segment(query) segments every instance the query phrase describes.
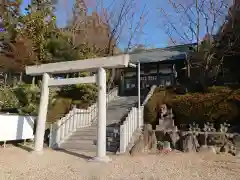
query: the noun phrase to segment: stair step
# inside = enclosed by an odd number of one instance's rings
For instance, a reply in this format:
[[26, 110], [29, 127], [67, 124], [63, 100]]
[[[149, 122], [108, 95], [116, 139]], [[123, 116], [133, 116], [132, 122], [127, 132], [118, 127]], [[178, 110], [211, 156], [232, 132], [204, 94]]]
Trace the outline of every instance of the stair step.
[[[78, 131], [77, 131], [73, 133], [73, 136], [77, 135], [84, 136], [93, 135], [97, 136], [97, 130], [93, 131], [94, 130], [89, 131], [91, 130], [88, 131], [84, 130], [80, 130]], [[114, 137], [119, 136], [120, 132], [119, 134], [119, 131], [115, 130], [115, 132], [111, 131], [106, 130], [108, 131], [106, 131], [106, 136], [109, 136]]]
[[79, 145], [86, 144], [94, 144], [94, 142], [98, 141], [96, 139], [90, 140], [76, 139], [70, 139], [72, 138], [69, 139], [62, 143], [65, 144], [81, 144]]
[[77, 131], [73, 133], [73, 136], [77, 135], [78, 136], [97, 136], [97, 132], [93, 131]]
[[67, 145], [63, 144], [65, 145], [61, 145], [60, 148], [65, 149], [73, 150], [77, 150], [82, 151], [80, 150], [85, 151], [89, 151], [92, 152], [90, 151], [94, 152], [95, 151], [96, 153], [97, 148], [98, 147], [94, 145], [82, 146]]
[[[74, 150], [83, 151], [94, 151], [92, 152], [96, 151], [95, 152], [97, 151], [97, 146], [95, 145], [87, 144], [89, 145], [80, 144], [82, 145], [76, 144], [71, 144], [63, 143], [65, 144], [61, 144], [60, 147], [62, 149]], [[116, 152], [119, 146], [120, 145], [112, 145], [110, 146], [106, 146], [106, 150], [112, 152]]]
[[78, 128], [77, 131], [80, 131], [78, 130], [83, 131], [93, 131], [97, 130], [97, 127], [89, 126], [91, 127], [83, 128]]
[[[69, 139], [63, 143], [61, 144], [75, 144], [80, 146], [85, 145], [90, 145], [88, 144], [95, 145], [97, 144], [97, 139], [89, 140], [85, 140], [73, 139]], [[120, 141], [115, 141], [106, 139], [106, 142], [107, 146], [112, 146], [119, 145]]]
[[85, 135], [86, 136], [82, 135], [84, 136], [80, 135], [73, 135], [69, 137], [70, 138], [66, 140], [68, 141], [69, 140], [93, 140], [97, 139], [97, 136], [93, 135], [87, 135], [89, 136]]

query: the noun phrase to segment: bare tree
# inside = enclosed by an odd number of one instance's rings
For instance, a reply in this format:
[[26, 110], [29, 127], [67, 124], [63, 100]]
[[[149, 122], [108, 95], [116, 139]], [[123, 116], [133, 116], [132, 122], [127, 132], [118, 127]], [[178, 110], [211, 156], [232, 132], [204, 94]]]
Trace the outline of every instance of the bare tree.
[[[146, 25], [148, 12], [145, 4], [142, 9], [138, 9], [138, 0], [124, 0], [118, 1], [112, 0], [110, 4], [107, 8], [104, 8], [104, 0], [99, 0], [96, 4], [96, 11], [100, 13], [100, 18], [102, 22], [109, 27], [109, 36], [105, 47], [104, 48], [106, 55], [112, 55], [115, 53], [118, 46], [124, 44], [125, 48], [124, 49], [124, 53], [128, 52], [132, 49], [137, 46], [139, 40], [144, 32], [144, 26]], [[111, 74], [111, 78], [109, 82], [108, 89], [113, 85], [116, 73], [116, 69], [112, 69]]]
[[[162, 20], [165, 30], [169, 37], [171, 41], [180, 44], [196, 43], [195, 52], [188, 55], [188, 60], [196, 60], [201, 64], [197, 63], [198, 66], [201, 65], [205, 72], [209, 72], [209, 63], [215, 55], [209, 51], [212, 45], [212, 41], [214, 36], [222, 25], [226, 22], [226, 18], [228, 10], [230, 3], [228, 0], [190, 0], [186, 1], [180, 0], [168, 0], [168, 5], [171, 10], [166, 11], [165, 8], [161, 7], [159, 9], [161, 13]], [[190, 70], [192, 65], [192, 61], [188, 61], [188, 76], [190, 76]], [[204, 41], [204, 44], [199, 43]]]
[[[73, 39], [72, 41], [76, 46], [80, 43], [87, 43], [90, 45], [95, 45], [99, 52], [101, 56], [110, 56], [117, 53], [122, 53], [119, 47], [119, 43], [123, 47], [126, 53], [137, 45], [141, 36], [144, 32], [144, 28], [147, 22], [147, 16], [148, 12], [146, 6], [146, 5], [140, 8], [138, 6], [138, 0], [113, 0], [109, 1], [99, 0], [92, 2], [81, 0], [76, 0], [76, 2], [72, 12], [67, 12], [68, 17], [72, 17], [71, 23], [69, 27], [67, 32], [70, 33]], [[114, 68], [111, 72], [111, 78], [108, 87], [109, 89], [113, 83], [116, 73]], [[91, 15], [87, 14], [89, 4], [94, 11]], [[66, 0], [61, 0], [63, 1], [63, 5], [67, 7], [68, 4]]]
[[124, 44], [125, 48], [125, 52], [127, 52], [132, 48], [137, 45], [137, 41], [144, 32], [144, 27], [147, 22], [147, 16], [148, 12], [145, 4], [140, 10], [138, 7], [138, 0], [119, 0], [121, 1], [112, 0], [108, 7], [104, 8], [104, 0], [98, 0], [96, 6], [96, 11], [100, 13], [100, 17], [103, 22], [108, 26], [110, 31], [109, 34], [109, 38], [108, 42], [106, 46], [106, 53], [110, 55], [114, 54], [114, 50], [119, 44]]
[[180, 0], [168, 0], [168, 11], [161, 7], [159, 9], [161, 13], [162, 21], [165, 28], [166, 32], [172, 40], [172, 42], [181, 43], [195, 43], [199, 44], [203, 36], [207, 35], [210, 37], [216, 33], [220, 26], [224, 23], [228, 10], [229, 4], [229, 0], [190, 0], [186, 1]]

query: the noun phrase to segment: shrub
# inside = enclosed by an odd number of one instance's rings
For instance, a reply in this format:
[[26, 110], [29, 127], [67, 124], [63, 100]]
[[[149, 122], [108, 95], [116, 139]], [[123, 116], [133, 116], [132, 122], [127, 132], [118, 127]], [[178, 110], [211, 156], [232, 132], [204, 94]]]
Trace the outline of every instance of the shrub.
[[72, 101], [71, 99], [65, 98], [58, 98], [54, 104], [54, 105], [49, 108], [47, 116], [47, 122], [53, 122], [59, 119], [69, 112], [70, 108], [71, 110]]
[[97, 89], [96, 85], [92, 84], [78, 84], [80, 85], [67, 86], [63, 88], [59, 94], [60, 97], [72, 99], [73, 100], [72, 103], [76, 105], [80, 108], [85, 108], [92, 104], [96, 101], [97, 93]]
[[208, 121], [214, 122], [219, 121], [225, 121], [227, 120], [232, 121], [236, 119], [239, 115], [239, 108], [238, 104], [240, 101], [240, 90], [232, 90], [228, 88], [220, 87], [209, 87], [209, 93], [196, 93], [188, 94], [180, 96], [175, 96], [171, 99], [167, 103], [173, 110], [176, 116], [176, 123], [190, 123], [194, 121], [201, 124], [202, 123]]
[[3, 87], [1, 88], [0, 89], [0, 109], [5, 109], [14, 108], [18, 107], [19, 101], [15, 95], [14, 90], [12, 88], [8, 87]]
[[[39, 86], [30, 84], [21, 84], [13, 88], [16, 97], [17, 97], [19, 103], [18, 104], [18, 110], [20, 114], [37, 115], [38, 111], [39, 103], [40, 103], [40, 99], [41, 93], [40, 95], [40, 90]], [[49, 107], [51, 107], [55, 102], [56, 91], [55, 90], [50, 88], [49, 97]]]
[[223, 122], [227, 120], [230, 122], [234, 122], [239, 116], [240, 112], [240, 105], [239, 107], [240, 99], [240, 90], [233, 90], [229, 88], [225, 87], [219, 87], [215, 86], [208, 88], [208, 93], [188, 93], [184, 95], [176, 95], [171, 92], [167, 91], [164, 93], [160, 91], [156, 91], [145, 107], [145, 111], [144, 120], [153, 124], [157, 123], [159, 108], [158, 110], [159, 105], [165, 103], [172, 108], [174, 113], [176, 117], [175, 124], [186, 124], [194, 122], [201, 124], [208, 121], [213, 122], [219, 123]]

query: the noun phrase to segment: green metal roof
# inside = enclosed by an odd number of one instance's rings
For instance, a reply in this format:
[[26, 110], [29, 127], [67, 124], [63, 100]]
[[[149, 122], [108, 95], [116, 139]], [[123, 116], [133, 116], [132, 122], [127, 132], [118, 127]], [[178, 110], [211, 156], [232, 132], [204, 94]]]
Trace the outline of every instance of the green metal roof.
[[169, 46], [171, 47], [162, 48], [148, 49], [144, 49], [141, 51], [130, 53], [130, 62], [133, 63], [138, 63], [136, 62], [145, 63], [158, 62], [172, 60], [181, 60], [185, 59], [186, 55], [190, 50], [189, 51], [189, 47], [193, 46], [195, 44], [184, 44], [186, 45]]

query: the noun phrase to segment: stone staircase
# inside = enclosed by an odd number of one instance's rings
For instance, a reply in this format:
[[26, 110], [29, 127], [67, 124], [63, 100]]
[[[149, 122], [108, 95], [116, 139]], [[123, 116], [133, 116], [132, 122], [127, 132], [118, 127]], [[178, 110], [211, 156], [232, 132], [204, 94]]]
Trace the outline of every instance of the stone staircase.
[[[109, 103], [107, 109], [107, 115], [106, 142], [106, 149], [108, 154], [115, 153], [116, 153], [119, 147], [120, 143], [120, 121], [121, 123], [123, 117], [127, 114], [130, 108], [134, 106], [137, 102], [137, 97], [133, 96], [129, 97], [118, 97], [114, 100]], [[69, 152], [82, 153], [89, 153], [89, 152], [93, 154], [96, 153], [97, 149], [97, 122], [95, 122], [89, 127], [76, 129], [78, 130], [72, 134], [69, 138], [62, 143], [61, 143], [59, 148]]]

